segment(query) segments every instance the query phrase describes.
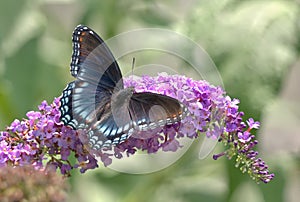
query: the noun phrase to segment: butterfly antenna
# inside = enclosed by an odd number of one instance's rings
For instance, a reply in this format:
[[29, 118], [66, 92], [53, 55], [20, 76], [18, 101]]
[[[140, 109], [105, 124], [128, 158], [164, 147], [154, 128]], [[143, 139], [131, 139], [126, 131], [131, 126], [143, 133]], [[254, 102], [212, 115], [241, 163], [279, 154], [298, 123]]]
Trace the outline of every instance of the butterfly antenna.
[[132, 62], [132, 70], [131, 74], [132, 74], [131, 76], [133, 76], [133, 68], [134, 70], [135, 62], [135, 57], [133, 57]]
[[[135, 57], [133, 57], [132, 62], [131, 76], [130, 80], [131, 80], [132, 83], [133, 81], [133, 71], [135, 64]], [[134, 89], [134, 88], [132, 85], [133, 89]]]

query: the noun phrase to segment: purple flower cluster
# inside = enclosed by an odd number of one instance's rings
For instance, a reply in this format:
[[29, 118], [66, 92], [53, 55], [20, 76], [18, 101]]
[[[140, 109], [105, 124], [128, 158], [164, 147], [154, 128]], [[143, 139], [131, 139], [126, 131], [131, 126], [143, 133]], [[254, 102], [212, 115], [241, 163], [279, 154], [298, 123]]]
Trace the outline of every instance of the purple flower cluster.
[[235, 119], [236, 124], [236, 129], [232, 131], [230, 129], [222, 135], [221, 139], [224, 144], [228, 146], [228, 149], [220, 154], [214, 155], [213, 159], [217, 159], [221, 156], [226, 155], [230, 159], [237, 155], [236, 160], [236, 167], [240, 167], [240, 169], [243, 173], [247, 172], [253, 180], [257, 181], [257, 182], [261, 181], [265, 183], [269, 182], [274, 178], [274, 174], [268, 172], [268, 167], [265, 163], [261, 158], [257, 158], [258, 152], [252, 149], [258, 144], [258, 141], [254, 139], [256, 137], [249, 132], [253, 129], [259, 129], [260, 123], [254, 121], [251, 117], [247, 122], [247, 126], [242, 120], [243, 112], [236, 112], [235, 115], [231, 115], [226, 118], [234, 122], [233, 119]]
[[[62, 174], [69, 175], [70, 170], [75, 167], [80, 167], [84, 171], [87, 169], [97, 167], [97, 162], [85, 151], [76, 131], [67, 126], [65, 126], [59, 121], [60, 115], [59, 111], [60, 99], [55, 97], [53, 104], [49, 105], [44, 100], [39, 107], [39, 111], [35, 112], [31, 111], [26, 114], [27, 118], [21, 121], [16, 119], [7, 127], [5, 131], [0, 132], [0, 167], [6, 165], [15, 166], [32, 165], [38, 169], [55, 169], [60, 168]], [[68, 159], [73, 151], [78, 162], [72, 166]], [[42, 164], [46, 161], [46, 165]]]
[[[253, 179], [267, 183], [275, 176], [269, 173], [267, 165], [259, 158], [257, 158], [258, 153], [252, 149], [257, 143], [250, 131], [259, 127], [259, 123], [250, 118], [247, 122], [248, 129], [242, 119], [243, 113], [238, 111], [238, 105], [239, 101], [235, 99], [231, 100], [221, 88], [212, 86], [207, 81], [196, 81], [190, 78], [178, 75], [168, 75], [164, 72], [155, 77], [144, 76], [136, 78], [131, 77], [124, 80], [125, 87], [134, 87], [136, 92], [152, 92], [166, 95], [177, 99], [187, 106], [190, 114], [179, 123], [163, 127], [161, 130], [153, 131], [153, 134], [145, 137], [145, 134], [134, 134], [125, 141], [111, 148], [104, 148], [99, 151], [89, 153], [84, 144], [79, 138], [86, 131], [76, 131], [67, 126], [65, 126], [59, 121], [60, 115], [58, 108], [60, 104], [59, 98], [56, 98], [50, 106], [44, 101], [39, 107], [39, 112], [32, 111], [27, 113], [28, 118], [21, 121], [15, 120], [6, 130], [0, 133], [0, 166], [7, 165], [19, 165], [32, 164], [39, 168], [48, 167], [55, 169], [59, 168], [62, 174], [69, 175], [70, 170], [74, 168], [79, 168], [82, 173], [89, 169], [98, 167], [96, 157], [99, 157], [105, 166], [112, 164], [111, 156], [113, 155], [117, 158], [121, 158], [125, 155], [133, 155], [139, 150], [145, 151], [149, 153], [154, 153], [159, 150], [166, 151], [175, 151], [181, 147], [178, 139], [186, 137], [191, 138], [196, 138], [200, 135], [205, 133], [208, 138], [218, 139], [229, 148], [221, 154], [214, 155], [214, 159], [225, 155], [230, 159], [236, 156], [236, 162], [243, 172], [248, 172]], [[69, 159], [73, 154], [78, 161], [72, 164]]]

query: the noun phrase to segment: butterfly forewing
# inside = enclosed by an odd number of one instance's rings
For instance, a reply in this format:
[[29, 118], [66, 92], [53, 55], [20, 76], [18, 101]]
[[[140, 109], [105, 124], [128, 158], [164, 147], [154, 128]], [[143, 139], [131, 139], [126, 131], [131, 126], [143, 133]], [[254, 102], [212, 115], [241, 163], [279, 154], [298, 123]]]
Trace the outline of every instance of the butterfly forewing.
[[147, 130], [150, 128], [160, 127], [169, 124], [174, 124], [181, 121], [181, 120], [187, 113], [186, 109], [183, 104], [182, 104], [175, 99], [170, 97], [154, 93], [148, 92], [143, 93], [134, 93], [131, 98], [129, 105], [129, 112], [132, 119], [137, 121], [136, 123], [141, 130]]
[[103, 75], [105, 71], [106, 72], [105, 76], [107, 81], [112, 82], [110, 81], [117, 82], [122, 78], [121, 72], [115, 59], [113, 55], [107, 46], [101, 38], [91, 29], [87, 27], [82, 25], [78, 25], [73, 32], [72, 43], [73, 41], [73, 51], [70, 68], [71, 74], [76, 78], [80, 70], [90, 69], [90, 72], [97, 73], [101, 72]]

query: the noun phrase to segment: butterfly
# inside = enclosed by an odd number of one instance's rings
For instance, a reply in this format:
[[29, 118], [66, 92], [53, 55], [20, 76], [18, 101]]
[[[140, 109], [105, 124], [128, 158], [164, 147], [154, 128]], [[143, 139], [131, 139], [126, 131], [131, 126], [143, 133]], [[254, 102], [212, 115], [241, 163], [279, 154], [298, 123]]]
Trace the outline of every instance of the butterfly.
[[179, 123], [188, 113], [187, 108], [178, 100], [168, 96], [149, 92], [145, 92], [139, 93], [135, 92], [133, 87], [124, 88], [123, 79], [120, 69], [116, 60], [106, 44], [93, 30], [83, 25], [78, 25], [74, 30], [72, 39], [73, 45], [73, 50], [70, 67], [71, 75], [76, 78], [64, 89], [60, 100], [61, 104], [59, 109], [61, 114], [60, 120], [66, 125], [70, 126], [74, 129], [85, 129], [89, 147], [98, 150], [105, 147], [109, 147], [119, 144], [127, 139], [132, 134], [139, 131], [150, 131], [168, 125]]

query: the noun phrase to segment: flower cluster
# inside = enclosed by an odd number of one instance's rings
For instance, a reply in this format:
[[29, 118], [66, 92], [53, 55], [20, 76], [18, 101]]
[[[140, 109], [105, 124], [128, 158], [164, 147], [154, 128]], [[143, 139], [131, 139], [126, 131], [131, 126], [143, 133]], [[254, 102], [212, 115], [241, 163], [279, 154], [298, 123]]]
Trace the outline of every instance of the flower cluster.
[[[38, 169], [42, 169], [45, 167], [49, 167], [52, 169], [60, 169], [62, 174], [69, 175], [70, 170], [75, 167], [80, 167], [83, 171], [87, 169], [97, 167], [97, 163], [95, 159], [85, 151], [83, 145], [78, 137], [78, 133], [67, 126], [64, 126], [60, 120], [60, 115], [59, 110], [60, 102], [60, 98], [55, 98], [53, 103], [50, 105], [44, 100], [38, 108], [39, 112], [31, 111], [26, 114], [27, 118], [21, 121], [16, 119], [7, 127], [5, 131], [0, 132], [0, 168], [4, 165], [17, 166], [32, 165]], [[72, 165], [69, 160], [69, 158], [73, 151], [77, 159], [78, 163]], [[47, 161], [46, 165], [42, 164]]]
[[[193, 139], [204, 133], [209, 138], [213, 138], [217, 141], [219, 140], [227, 146], [227, 150], [220, 154], [214, 155], [214, 159], [226, 155], [229, 159], [236, 157], [236, 165], [241, 168], [242, 172], [248, 172], [252, 178], [258, 182], [261, 181], [268, 183], [275, 175], [269, 173], [267, 165], [259, 158], [257, 158], [258, 153], [252, 149], [257, 143], [250, 131], [259, 127], [259, 123], [250, 118], [247, 122], [249, 128], [242, 120], [243, 113], [238, 111], [238, 100], [229, 98], [221, 88], [212, 86], [207, 81], [197, 81], [187, 77], [178, 75], [169, 75], [162, 73], [155, 77], [144, 76], [124, 79], [124, 83], [125, 87], [134, 87], [136, 92], [152, 92], [166, 95], [177, 99], [183, 103], [189, 110], [189, 115], [179, 123], [163, 127], [162, 129], [153, 133], [150, 137], [142, 138], [137, 135], [132, 135], [125, 141], [111, 148], [105, 148], [96, 152], [105, 166], [111, 164], [112, 154], [117, 158], [121, 158], [125, 155], [133, 155], [139, 150], [145, 151], [149, 153], [155, 153], [159, 150], [166, 151], [175, 151], [181, 147], [178, 140], [185, 137]], [[39, 107], [39, 112], [27, 112], [27, 118], [21, 121], [15, 120], [6, 130], [0, 133], [0, 165], [19, 165], [32, 164], [37, 167], [51, 167], [55, 169], [59, 168], [62, 174], [69, 175], [70, 170], [74, 168], [80, 168], [81, 172], [98, 167], [97, 161], [94, 155], [88, 152], [85, 146], [78, 137], [82, 135], [82, 131], [76, 131], [67, 126], [64, 126], [60, 120], [59, 108], [60, 104], [59, 98], [56, 98], [50, 106], [44, 101]], [[73, 164], [68, 160], [73, 154], [78, 161]], [[46, 165], [42, 164], [46, 161]]]
[[265, 163], [261, 158], [257, 158], [258, 152], [252, 149], [257, 145], [258, 141], [254, 139], [256, 137], [249, 132], [253, 129], [259, 129], [260, 123], [254, 121], [251, 117], [247, 122], [247, 127], [240, 117], [244, 116], [242, 112], [237, 112], [233, 116], [229, 114], [227, 118], [231, 119], [233, 117], [236, 121], [236, 125], [238, 127], [234, 130], [225, 132], [221, 137], [223, 143], [228, 146], [228, 149], [220, 154], [212, 156], [215, 160], [222, 156], [226, 154], [229, 159], [234, 158], [232, 157], [237, 156], [236, 161], [236, 167], [240, 167], [240, 169], [243, 173], [248, 172], [252, 179], [258, 182], [261, 181], [267, 183], [274, 178], [274, 174], [268, 172], [268, 167]]

